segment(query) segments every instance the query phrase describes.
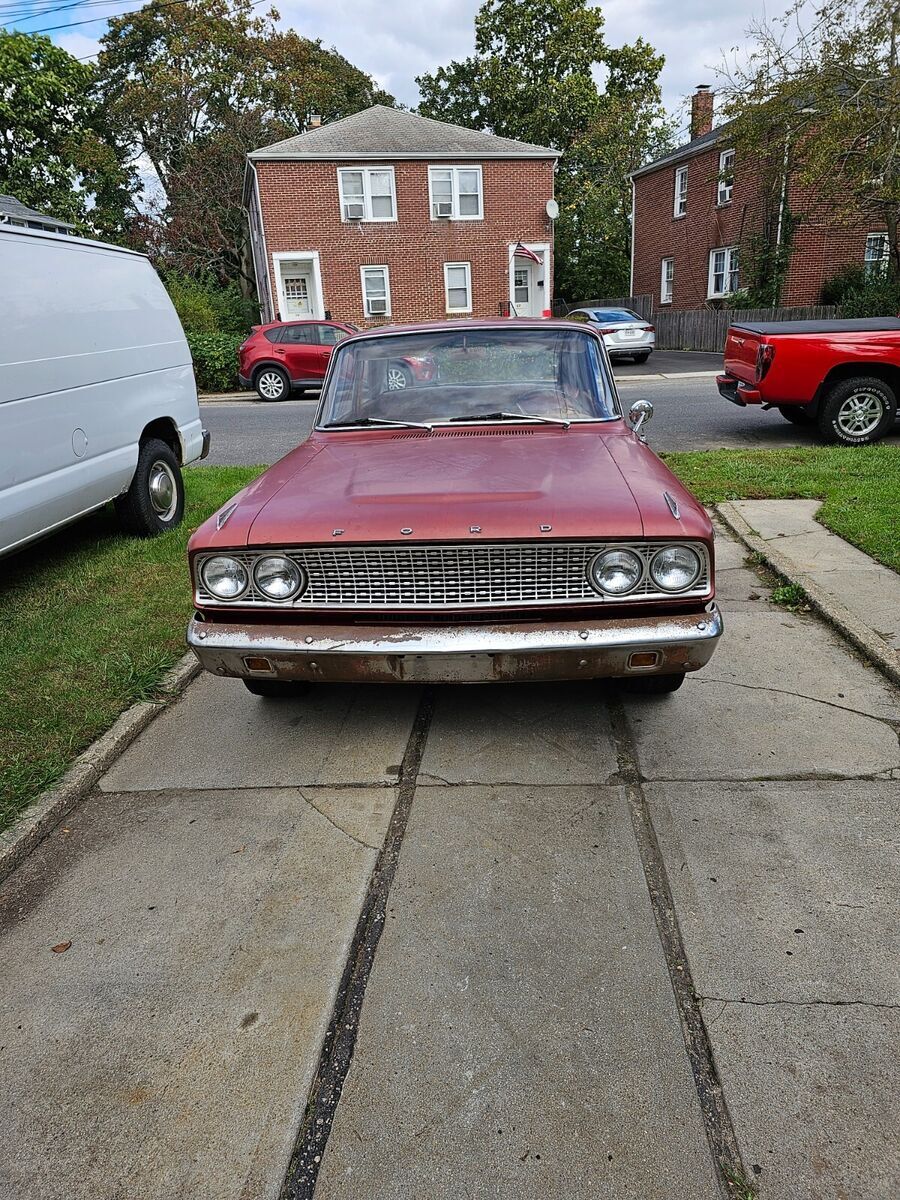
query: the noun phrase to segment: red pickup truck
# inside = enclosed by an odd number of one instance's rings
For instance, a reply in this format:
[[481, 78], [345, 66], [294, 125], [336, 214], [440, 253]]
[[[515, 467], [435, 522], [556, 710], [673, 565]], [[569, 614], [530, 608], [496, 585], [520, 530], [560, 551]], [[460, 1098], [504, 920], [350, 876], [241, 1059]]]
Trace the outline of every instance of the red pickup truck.
[[869, 318], [847, 320], [752, 322], [733, 325], [728, 331], [724, 354], [724, 373], [716, 377], [720, 394], [737, 405], [760, 404], [764, 409], [775, 407], [792, 423], [816, 425], [823, 440], [860, 446], [876, 441], [894, 428], [900, 394], [900, 318]]

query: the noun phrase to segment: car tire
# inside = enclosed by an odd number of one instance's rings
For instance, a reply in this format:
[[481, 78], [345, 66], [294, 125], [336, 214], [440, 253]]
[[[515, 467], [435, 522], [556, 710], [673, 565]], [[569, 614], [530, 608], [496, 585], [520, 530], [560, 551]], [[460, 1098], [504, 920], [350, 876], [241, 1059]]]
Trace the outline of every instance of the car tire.
[[633, 361], [637, 364], [641, 364], [647, 362], [650, 356], [650, 352], [644, 352], [646, 353], [635, 354], [633, 357]]
[[388, 363], [386, 380], [387, 386], [387, 390], [392, 391], [404, 390], [409, 387], [413, 386], [413, 378], [412, 373], [408, 367], [402, 363], [394, 361]]
[[650, 695], [667, 694], [678, 690], [684, 682], [685, 672], [680, 673], [639, 676], [629, 676], [622, 679], [623, 690], [633, 694]]
[[786, 405], [782, 406], [777, 406], [780, 414], [789, 422], [796, 425], [810, 425], [815, 422], [816, 416], [814, 408], [809, 405]]
[[304, 695], [309, 689], [309, 684], [302, 681], [293, 682], [281, 680], [259, 679], [250, 679], [244, 678], [243, 683], [247, 690], [252, 694], [259, 697], [270, 699], [287, 699], [294, 698]]
[[817, 421], [819, 432], [824, 441], [851, 446], [867, 445], [877, 441], [891, 430], [897, 414], [897, 398], [892, 388], [878, 377], [855, 377], [835, 384], [826, 393], [820, 405]]
[[282, 368], [275, 366], [268, 366], [259, 370], [254, 378], [254, 387], [259, 398], [266, 402], [277, 402], [287, 399], [291, 392], [291, 385], [289, 377]]
[[129, 489], [113, 503], [123, 531], [137, 537], [154, 537], [178, 526], [183, 519], [185, 499], [183, 478], [177, 457], [169, 445], [157, 438], [149, 438], [140, 444], [137, 464]]

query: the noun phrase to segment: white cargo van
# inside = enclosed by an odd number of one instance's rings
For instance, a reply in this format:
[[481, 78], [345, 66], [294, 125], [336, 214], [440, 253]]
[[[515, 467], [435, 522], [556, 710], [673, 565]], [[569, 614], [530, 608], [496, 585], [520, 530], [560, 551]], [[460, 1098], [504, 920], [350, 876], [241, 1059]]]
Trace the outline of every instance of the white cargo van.
[[7, 553], [113, 500], [122, 525], [131, 533], [149, 537], [178, 525], [183, 517], [184, 495], [180, 466], [206, 456], [210, 440], [201, 423], [191, 357], [181, 325], [162, 283], [145, 256], [99, 242], [0, 225], [0, 554]]

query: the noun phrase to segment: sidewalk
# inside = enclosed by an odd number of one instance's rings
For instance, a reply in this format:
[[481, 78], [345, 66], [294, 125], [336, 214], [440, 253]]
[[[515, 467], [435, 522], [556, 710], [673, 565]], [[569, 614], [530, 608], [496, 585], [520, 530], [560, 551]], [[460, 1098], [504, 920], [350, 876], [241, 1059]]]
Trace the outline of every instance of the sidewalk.
[[731, 529], [761, 555], [781, 574], [804, 589], [815, 607], [895, 680], [900, 683], [900, 576], [825, 528], [814, 517], [822, 503], [817, 500], [739, 500], [717, 506], [719, 512]]

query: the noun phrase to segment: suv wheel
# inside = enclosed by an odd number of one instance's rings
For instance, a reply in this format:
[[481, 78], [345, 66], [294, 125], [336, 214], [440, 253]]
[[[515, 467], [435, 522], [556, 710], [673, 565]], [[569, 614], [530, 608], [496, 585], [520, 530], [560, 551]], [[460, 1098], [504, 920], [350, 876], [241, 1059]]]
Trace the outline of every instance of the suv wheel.
[[256, 376], [254, 382], [255, 389], [261, 400], [271, 402], [283, 400], [290, 394], [290, 381], [288, 375], [279, 367], [272, 366], [261, 369]]
[[818, 429], [826, 441], [850, 445], [864, 445], [877, 441], [889, 431], [895, 421], [897, 410], [897, 399], [891, 387], [882, 380], [874, 377], [858, 377], [836, 383], [824, 396], [818, 416]]
[[413, 385], [413, 381], [412, 375], [408, 367], [401, 363], [397, 362], [389, 362], [387, 369], [387, 387], [388, 391], [403, 390]]
[[141, 444], [134, 476], [127, 492], [115, 500], [115, 507], [120, 523], [125, 531], [137, 536], [148, 537], [159, 535], [179, 525], [183, 517], [185, 497], [183, 479], [178, 461], [170, 446], [156, 438], [149, 438]]

